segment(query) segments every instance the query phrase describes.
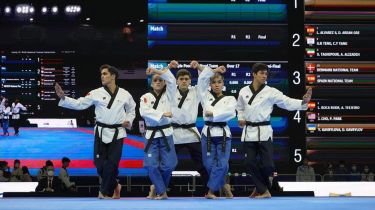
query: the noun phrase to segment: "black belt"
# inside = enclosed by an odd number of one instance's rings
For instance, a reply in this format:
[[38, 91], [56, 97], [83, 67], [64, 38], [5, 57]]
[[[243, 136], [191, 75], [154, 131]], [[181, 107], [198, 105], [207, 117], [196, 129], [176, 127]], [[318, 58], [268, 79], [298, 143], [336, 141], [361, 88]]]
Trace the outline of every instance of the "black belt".
[[153, 131], [151, 135], [150, 139], [148, 139], [148, 142], [145, 148], [144, 152], [146, 152], [147, 154], [149, 147], [150, 147], [156, 133], [156, 131], [160, 131], [162, 134], [164, 141], [165, 144], [169, 153], [171, 150], [169, 145], [168, 142], [168, 141], [163, 131], [163, 129], [170, 128], [171, 126], [170, 124], [166, 124], [166, 125], [152, 127], [148, 126], [146, 126], [146, 130], [150, 130]]
[[[106, 128], [115, 129], [115, 133], [114, 135], [108, 151], [108, 155], [112, 153], [113, 150], [115, 145], [115, 141], [117, 140], [118, 134], [118, 129], [116, 128], [122, 127], [122, 124], [118, 124], [108, 125], [100, 122], [96, 122], [97, 127], [96, 128], [95, 137], [95, 141], [99, 141], [97, 142], [98, 144], [98, 154], [96, 155], [101, 155], [102, 153], [102, 141], [103, 129]], [[99, 136], [99, 126], [101, 126], [101, 133], [99, 138]]]
[[[218, 126], [222, 128], [223, 130], [223, 135], [222, 148], [222, 152], [225, 152], [226, 142], [226, 132], [224, 126], [227, 126], [227, 123], [225, 122], [217, 122], [205, 121], [205, 125], [208, 126]], [[211, 138], [210, 127], [208, 127], [207, 130], [207, 155], [210, 155], [211, 147]]]
[[244, 142], [246, 139], [247, 131], [247, 127], [249, 126], [253, 127], [257, 127], [258, 129], [258, 139], [259, 143], [261, 143], [260, 140], [260, 126], [265, 126], [270, 125], [270, 121], [258, 122], [254, 122], [246, 121], [245, 133]]
[[201, 141], [199, 134], [192, 128], [196, 127], [195, 123], [189, 124], [183, 124], [171, 123], [172, 127], [175, 128], [182, 128], [187, 129], [192, 132], [193, 132], [195, 136], [196, 136], [199, 141]]

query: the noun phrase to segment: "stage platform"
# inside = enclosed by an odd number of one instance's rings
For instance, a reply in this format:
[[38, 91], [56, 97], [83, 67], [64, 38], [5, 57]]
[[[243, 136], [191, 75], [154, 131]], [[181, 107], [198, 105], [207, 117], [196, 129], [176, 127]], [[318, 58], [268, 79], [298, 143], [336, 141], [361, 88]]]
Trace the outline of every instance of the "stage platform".
[[122, 198], [118, 200], [100, 200], [96, 198], [4, 198], [0, 199], [1, 209], [24, 210], [30, 210], [34, 209], [41, 210], [48, 210], [52, 209], [57, 210], [98, 210], [109, 209], [113, 210], [136, 209], [166, 209], [177, 210], [181, 209], [206, 210], [218, 210], [222, 209], [239, 210], [251, 209], [306, 210], [340, 209], [341, 210], [364, 209], [375, 209], [375, 199], [367, 197], [282, 197], [274, 197], [270, 199], [252, 199], [241, 197], [230, 199], [221, 198], [217, 200], [210, 200], [203, 198], [196, 198], [186, 197], [184, 198], [171, 198], [167, 200], [148, 200], [144, 198]]

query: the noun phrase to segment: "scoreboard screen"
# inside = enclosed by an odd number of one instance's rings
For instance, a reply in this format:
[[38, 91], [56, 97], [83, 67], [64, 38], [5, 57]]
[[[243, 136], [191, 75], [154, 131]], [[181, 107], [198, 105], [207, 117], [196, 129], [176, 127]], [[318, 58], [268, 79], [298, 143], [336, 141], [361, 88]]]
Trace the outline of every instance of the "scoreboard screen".
[[54, 107], [58, 100], [54, 87], [55, 83], [59, 83], [64, 90], [67, 96], [75, 98], [76, 96], [76, 82], [75, 51], [36, 51], [26, 50], [24, 51], [2, 51], [1, 56], [1, 95], [8, 96], [11, 103], [16, 98], [18, 98], [21, 104], [29, 106], [26, 113], [22, 113], [28, 118], [39, 117], [40, 115], [49, 104], [53, 104]]
[[[325, 163], [329, 161], [336, 163], [342, 160], [359, 164], [375, 164], [375, 113], [373, 108], [375, 103], [375, 30], [375, 5], [373, 1], [360, 0], [356, 1], [322, 0], [289, 1], [279, 0], [218, 0], [214, 1], [196, 0], [148, 0], [148, 67], [163, 68], [172, 60], [177, 60], [180, 64], [177, 69], [171, 69], [174, 74], [180, 69], [188, 69], [192, 74], [192, 85], [195, 85], [198, 77], [197, 70], [190, 69], [189, 62], [196, 59], [200, 64], [214, 68], [221, 65], [226, 66], [224, 94], [238, 97], [238, 93], [241, 88], [249, 85], [252, 80], [250, 67], [257, 62], [262, 62], [270, 66], [270, 74], [266, 85], [277, 88], [289, 97], [300, 99], [309, 87], [313, 89], [313, 96], [307, 111], [288, 112], [275, 107], [271, 120], [271, 124], [274, 130], [274, 156], [277, 172], [282, 173], [295, 173], [297, 167], [302, 164], [302, 158], [307, 155], [317, 171]], [[232, 151], [230, 161], [230, 173], [244, 173], [242, 144], [239, 140], [242, 131], [238, 126], [236, 118], [228, 123], [233, 134]], [[204, 126], [200, 113], [197, 122], [198, 129]], [[178, 166], [177, 170], [188, 170], [192, 166], [184, 162], [185, 169]], [[188, 152], [178, 157], [189, 161]]]

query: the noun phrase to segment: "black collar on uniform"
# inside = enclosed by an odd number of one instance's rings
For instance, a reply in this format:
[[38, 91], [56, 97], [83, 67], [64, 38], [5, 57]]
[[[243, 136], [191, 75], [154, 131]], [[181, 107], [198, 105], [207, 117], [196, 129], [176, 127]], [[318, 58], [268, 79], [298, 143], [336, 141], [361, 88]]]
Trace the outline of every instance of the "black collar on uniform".
[[156, 110], [158, 106], [160, 100], [162, 96], [166, 90], [166, 87], [164, 87], [162, 91], [159, 95], [156, 94], [152, 88], [150, 91], [150, 92], [156, 99], [155, 104], [154, 102], [153, 109], [154, 109]]
[[104, 86], [104, 89], [108, 92], [111, 97], [110, 101], [107, 107], [109, 109], [110, 109], [115, 99], [118, 92], [119, 88], [117, 85], [113, 94], [107, 86]]
[[179, 92], [182, 97], [178, 105], [178, 108], [181, 108], [185, 100], [186, 99], [189, 92], [189, 90], [188, 88], [186, 92], [184, 92], [178, 88]]
[[215, 100], [212, 102], [211, 106], [215, 106], [221, 99], [225, 97], [225, 95], [224, 94], [218, 97], [216, 93], [214, 93], [211, 89], [210, 93], [214, 96]]
[[257, 94], [263, 90], [266, 85], [264, 84], [259, 87], [257, 91], [256, 92], [253, 86], [253, 84], [252, 82], [249, 86], [250, 89], [253, 94], [248, 103], [250, 105], [251, 105]]

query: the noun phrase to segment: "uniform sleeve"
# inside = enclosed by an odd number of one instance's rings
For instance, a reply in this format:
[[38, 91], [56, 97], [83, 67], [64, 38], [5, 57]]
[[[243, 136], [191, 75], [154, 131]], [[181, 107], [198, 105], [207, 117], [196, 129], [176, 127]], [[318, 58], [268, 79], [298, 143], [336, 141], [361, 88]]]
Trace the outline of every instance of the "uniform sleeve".
[[58, 105], [65, 108], [77, 110], [83, 110], [88, 108], [92, 105], [94, 104], [94, 91], [90, 91], [85, 97], [81, 97], [78, 99], [74, 99], [69, 97], [65, 97], [65, 100], [61, 99], [60, 100]]
[[170, 105], [171, 104], [175, 103], [174, 97], [177, 89], [176, 84], [176, 80], [174, 76], [169, 69], [164, 74], [160, 75], [161, 78], [165, 80], [167, 84], [166, 89], [168, 100], [170, 101]]
[[272, 96], [273, 102], [275, 104], [279, 107], [283, 109], [285, 109], [289, 111], [302, 110], [307, 110], [308, 106], [307, 103], [303, 105], [302, 104], [302, 100], [294, 99], [288, 97], [284, 95], [281, 91], [274, 89]]
[[241, 93], [243, 92], [241, 91], [240, 90], [238, 98], [237, 103], [236, 109], [238, 113], [238, 121], [243, 120], [245, 121], [246, 120], [244, 110], [245, 112], [245, 107], [246, 105]]
[[230, 95], [229, 100], [225, 101], [225, 103], [224, 107], [217, 108], [216, 106], [212, 108], [213, 116], [213, 122], [226, 122], [230, 120], [236, 116], [236, 108], [237, 102], [233, 96], [231, 96]]
[[163, 116], [163, 112], [159, 111], [156, 110], [149, 106], [147, 102], [149, 100], [146, 95], [144, 95], [141, 97], [140, 104], [140, 114], [146, 121], [150, 122], [159, 123], [161, 120]]
[[26, 107], [19, 103], [20, 108], [21, 110], [26, 111], [27, 110]]
[[205, 67], [205, 68], [201, 74], [200, 74], [198, 78], [197, 89], [198, 98], [201, 102], [203, 104], [205, 98], [207, 97], [208, 93], [208, 89], [210, 81], [210, 79], [214, 74], [209, 67]]
[[136, 115], [135, 111], [136, 107], [136, 104], [133, 98], [129, 92], [128, 94], [128, 103], [125, 104], [126, 114], [126, 116], [125, 121], [129, 121], [129, 126], [126, 128], [131, 129], [132, 125]]
[[66, 170], [65, 170], [62, 168], [61, 168], [59, 173], [59, 177], [62, 181], [64, 185], [68, 188], [72, 185], [73, 185], [70, 181], [67, 174]]

